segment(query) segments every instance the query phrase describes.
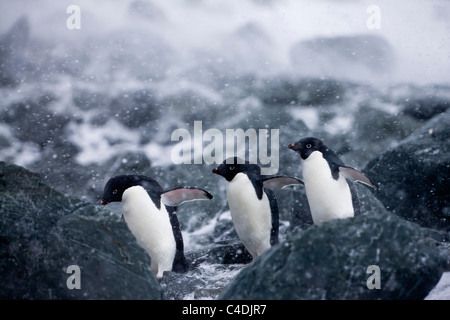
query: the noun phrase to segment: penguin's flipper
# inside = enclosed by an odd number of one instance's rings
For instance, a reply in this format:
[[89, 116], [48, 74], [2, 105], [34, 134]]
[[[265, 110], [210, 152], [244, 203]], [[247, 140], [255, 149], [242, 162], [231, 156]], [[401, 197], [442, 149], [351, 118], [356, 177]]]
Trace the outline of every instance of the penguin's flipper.
[[266, 194], [269, 200], [271, 215], [271, 222], [272, 224], [270, 236], [270, 245], [273, 246], [279, 243], [279, 212], [277, 202], [275, 195], [273, 191], [269, 189], [263, 189]]
[[362, 211], [360, 202], [359, 197], [357, 191], [353, 182], [349, 182], [351, 183], [348, 183], [352, 197], [352, 202], [354, 210], [354, 215], [356, 216], [361, 215]]
[[271, 176], [273, 177], [264, 178], [262, 179], [263, 185], [264, 188], [273, 189], [281, 189], [288, 186], [295, 185], [303, 185], [304, 183], [303, 181], [299, 179], [294, 177], [284, 176]]
[[375, 188], [376, 188], [374, 184], [370, 181], [370, 179], [366, 177], [363, 173], [353, 168], [345, 166], [339, 166], [339, 171], [345, 178], [350, 180], [353, 181], [357, 181], [362, 183], [370, 187]]
[[174, 259], [172, 266], [172, 271], [179, 273], [183, 273], [187, 271], [191, 266], [189, 262], [186, 258], [184, 254], [184, 243], [180, 225], [177, 216], [175, 212], [176, 208], [168, 206], [167, 209], [169, 216], [170, 221], [176, 244], [176, 251]]
[[163, 203], [167, 206], [177, 206], [183, 203], [188, 201], [201, 200], [209, 200], [214, 197], [208, 192], [202, 189], [189, 187], [180, 187], [182, 188], [177, 188], [165, 191], [161, 195], [161, 199]]

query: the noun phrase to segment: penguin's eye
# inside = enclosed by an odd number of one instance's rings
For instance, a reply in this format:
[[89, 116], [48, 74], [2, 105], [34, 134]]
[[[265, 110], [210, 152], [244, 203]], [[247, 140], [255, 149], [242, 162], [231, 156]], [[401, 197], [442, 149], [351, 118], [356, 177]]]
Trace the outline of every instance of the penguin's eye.
[[117, 194], [118, 190], [116, 189], [115, 188], [112, 192], [113, 195]]
[[235, 168], [235, 166], [230, 166], [229, 168], [230, 170], [234, 170]]
[[310, 144], [306, 144], [306, 148], [308, 148], [308, 149], [312, 147], [312, 145]]

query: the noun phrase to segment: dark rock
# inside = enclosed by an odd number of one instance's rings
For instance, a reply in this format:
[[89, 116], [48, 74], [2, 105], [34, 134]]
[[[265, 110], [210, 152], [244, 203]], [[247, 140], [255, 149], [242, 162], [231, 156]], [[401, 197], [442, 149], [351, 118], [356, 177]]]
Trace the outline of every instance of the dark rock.
[[252, 261], [252, 257], [243, 244], [243, 243], [240, 242], [233, 245], [229, 246], [224, 250], [220, 250], [218, 253], [222, 258], [221, 263], [224, 264], [247, 264], [251, 262]]
[[407, 115], [409, 119], [414, 119], [417, 121], [424, 122], [435, 116], [445, 112], [450, 107], [450, 88], [448, 85], [440, 84], [433, 84], [421, 86], [410, 84], [397, 84], [389, 88], [386, 98], [389, 101], [402, 107], [400, 115]]
[[[149, 267], [149, 257], [137, 244], [125, 224], [121, 223], [118, 217], [103, 209], [58, 192], [48, 186], [40, 175], [29, 172], [21, 167], [0, 162], [0, 200], [1, 216], [0, 223], [0, 281], [2, 285], [0, 289], [0, 297], [10, 299], [162, 299], [164, 294]], [[66, 283], [72, 272], [67, 273], [67, 268], [72, 265], [80, 266], [80, 277], [81, 289], [68, 289]]]
[[215, 242], [214, 244], [205, 246], [203, 249], [192, 252], [189, 255], [191, 258], [193, 265], [197, 265], [201, 263], [218, 264], [247, 264], [252, 261], [252, 257], [245, 247], [243, 243], [236, 237], [235, 239], [232, 239]]
[[14, 135], [22, 141], [33, 142], [43, 147], [55, 139], [62, 136], [67, 125], [71, 120], [68, 116], [62, 115], [54, 112], [48, 107], [57, 100], [54, 95], [49, 93], [45, 93], [35, 98], [14, 103], [6, 107], [4, 111], [0, 113], [0, 118], [6, 123], [10, 125], [14, 128]]
[[368, 163], [364, 171], [378, 187], [375, 193], [378, 199], [392, 212], [426, 227], [437, 228], [443, 230], [450, 230], [450, 216], [449, 197], [450, 183], [448, 178], [450, 174], [450, 146], [448, 142], [450, 137], [450, 111], [435, 117], [414, 132], [396, 147], [383, 153]]
[[100, 193], [97, 191], [104, 187], [104, 176], [101, 174], [105, 171], [103, 167], [95, 164], [89, 165], [81, 165], [75, 162], [71, 155], [63, 152], [55, 157], [48, 156], [28, 166], [28, 168], [42, 175], [45, 182], [57, 191], [69, 194], [74, 197], [82, 199], [86, 201], [90, 201], [99, 202]]
[[394, 115], [374, 107], [362, 105], [355, 115], [357, 121], [354, 122], [355, 129], [359, 140], [365, 143], [378, 143], [383, 140], [383, 149], [377, 149], [372, 151], [378, 152], [382, 150], [386, 150], [386, 146], [390, 145], [395, 141], [400, 141], [407, 137], [416, 129], [420, 127], [420, 123], [409, 118], [399, 115]]
[[[332, 221], [312, 226], [274, 247], [238, 274], [220, 297], [222, 299], [328, 299], [332, 300], [351, 299], [423, 299], [439, 280], [447, 265], [446, 259], [439, 251], [423, 229], [392, 214], [391, 213], [364, 215], [353, 218]], [[380, 289], [368, 289], [367, 282], [373, 283], [370, 277], [373, 273], [367, 273], [368, 266], [377, 265], [380, 269]]]
[[111, 177], [116, 175], [125, 174], [131, 174], [150, 175], [151, 162], [143, 152], [125, 152], [121, 154], [114, 157], [106, 162], [106, 166], [108, 170]]
[[353, 130], [354, 140], [351, 147], [351, 152], [352, 158], [358, 158], [360, 163], [366, 163], [376, 157], [388, 150], [392, 146], [396, 145], [412, 133], [416, 129], [422, 125], [420, 122], [400, 114], [391, 114], [376, 107], [369, 105], [363, 104], [355, 114], [355, 120], [353, 126]]
[[344, 98], [345, 92], [345, 86], [340, 81], [332, 79], [308, 78], [299, 80], [281, 79], [277, 79], [266, 81], [261, 89], [257, 93], [265, 104], [270, 105], [289, 105], [296, 104], [317, 106], [328, 105], [340, 102]]
[[110, 109], [113, 115], [117, 115], [117, 120], [129, 128], [137, 128], [150, 122], [155, 121], [160, 117], [160, 108], [151, 91], [146, 90], [142, 90], [128, 93], [123, 93], [113, 99], [112, 98]]
[[404, 102], [404, 108], [403, 110], [404, 114], [412, 116], [414, 118], [421, 120], [428, 120], [437, 115], [445, 112], [450, 106], [450, 98], [441, 97], [433, 96], [428, 97], [421, 97], [414, 99], [409, 99]]
[[[305, 229], [313, 224], [312, 217], [310, 211], [305, 189], [304, 187], [297, 187], [290, 190], [281, 190], [287, 192], [282, 194], [283, 198], [277, 197], [277, 201], [279, 204], [280, 218], [287, 213], [290, 215], [286, 218], [290, 223], [289, 229], [289, 234], [295, 234], [298, 229]], [[301, 175], [297, 175], [297, 177], [301, 177]], [[281, 193], [278, 191], [277, 195]]]
[[101, 92], [89, 91], [90, 90], [76, 88], [73, 92], [73, 101], [74, 105], [84, 111], [95, 109], [102, 109], [106, 107], [110, 102], [110, 98], [105, 94]]
[[314, 105], [312, 106], [327, 105], [333, 104], [343, 100], [345, 93], [345, 87], [340, 81], [331, 79], [306, 79], [301, 81], [299, 85], [301, 90], [298, 93], [298, 102], [303, 105]]
[[[165, 121], [174, 123], [175, 119], [179, 119], [184, 123], [193, 125], [194, 121], [202, 120], [204, 127], [207, 127], [209, 123], [214, 123], [219, 119], [223, 119], [224, 115], [218, 112], [222, 105], [219, 97], [214, 91], [206, 92], [189, 88], [187, 89], [183, 89], [175, 93], [163, 97], [161, 103], [164, 107], [164, 113], [170, 117]], [[179, 127], [181, 123], [175, 121], [176, 125]], [[208, 109], [208, 113], [204, 111]], [[226, 108], [224, 111], [227, 112]]]

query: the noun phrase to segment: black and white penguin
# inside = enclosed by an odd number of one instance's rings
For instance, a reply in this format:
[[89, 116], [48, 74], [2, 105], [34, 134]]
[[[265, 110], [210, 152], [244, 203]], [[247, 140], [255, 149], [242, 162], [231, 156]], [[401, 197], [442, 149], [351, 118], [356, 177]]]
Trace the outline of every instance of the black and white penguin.
[[211, 172], [222, 176], [228, 181], [226, 189], [227, 199], [234, 227], [240, 239], [254, 259], [259, 256], [273, 245], [278, 244], [278, 237], [279, 219], [277, 203], [274, 194], [270, 189], [280, 189], [286, 186], [304, 184], [301, 180], [293, 177], [281, 176], [265, 176], [261, 175], [261, 168], [256, 164], [252, 164], [236, 157], [232, 157], [227, 159]]
[[136, 239], [137, 243], [146, 250], [151, 259], [151, 268], [160, 282], [165, 271], [185, 272], [189, 269], [189, 264], [185, 257], [183, 239], [179, 223], [175, 211], [175, 207], [186, 201], [212, 199], [212, 195], [205, 190], [187, 187], [164, 191], [158, 182], [150, 177], [139, 175], [120, 175], [112, 178], [106, 183], [100, 204], [105, 205], [111, 202], [122, 202], [122, 218]]
[[319, 139], [312, 137], [308, 137], [289, 145], [288, 148], [293, 150], [300, 154], [302, 161], [303, 180], [305, 185], [306, 193], [313, 221], [315, 224], [334, 219], [352, 217], [360, 210], [355, 189], [352, 182], [346, 180], [357, 181], [374, 188], [373, 183], [361, 172], [353, 168], [346, 166], [336, 153], [328, 147]]

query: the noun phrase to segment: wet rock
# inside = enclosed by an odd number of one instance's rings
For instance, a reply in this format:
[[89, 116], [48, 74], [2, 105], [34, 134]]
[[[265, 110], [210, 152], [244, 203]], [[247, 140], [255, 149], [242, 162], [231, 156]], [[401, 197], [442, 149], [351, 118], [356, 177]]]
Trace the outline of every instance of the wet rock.
[[105, 94], [101, 92], [91, 91], [86, 89], [76, 88], [73, 91], [73, 102], [75, 106], [79, 108], [83, 111], [86, 111], [94, 109], [104, 109], [111, 103], [110, 98]]
[[108, 169], [108, 173], [112, 176], [123, 174], [128, 174], [151, 175], [151, 162], [147, 157], [144, 152], [125, 152], [116, 156], [111, 159], [105, 164]]
[[297, 104], [309, 106], [314, 106], [329, 105], [340, 102], [344, 97], [347, 84], [341, 82], [333, 79], [306, 78], [301, 80], [281, 79], [274, 79], [266, 81], [257, 93], [265, 104], [272, 105], [288, 105]]
[[361, 164], [365, 164], [374, 158], [385, 152], [391, 147], [396, 145], [408, 136], [415, 130], [421, 126], [420, 122], [400, 114], [392, 114], [382, 110], [372, 105], [363, 104], [355, 114], [355, 120], [353, 126], [353, 142], [350, 150], [352, 158], [358, 159]]
[[[446, 259], [439, 251], [425, 230], [392, 214], [384, 213], [380, 214], [363, 215], [353, 218], [332, 221], [312, 226], [273, 248], [259, 258], [251, 265], [240, 272], [232, 281], [220, 298], [225, 299], [326, 299], [334, 300], [349, 299], [423, 299], [438, 282], [447, 265]], [[380, 271], [380, 289], [369, 289], [367, 284], [376, 285], [374, 271], [367, 272], [368, 267], [373, 265], [378, 266]]]
[[230, 239], [226, 240], [218, 241], [213, 244], [205, 245], [205, 247], [189, 254], [193, 265], [198, 265], [202, 263], [217, 264], [222, 264], [226, 265], [231, 264], [249, 264], [252, 260], [252, 256], [248, 252], [242, 242], [236, 237], [234, 239]]
[[53, 188], [60, 192], [69, 194], [75, 197], [86, 200], [93, 200], [88, 198], [91, 187], [89, 183], [92, 177], [96, 177], [100, 170], [97, 165], [86, 166], [82, 166], [73, 161], [72, 154], [74, 153], [65, 153], [63, 150], [59, 149], [60, 153], [53, 153], [54, 149], [50, 149], [45, 155], [45, 157], [28, 166], [29, 169], [41, 174], [45, 182]]
[[448, 177], [450, 173], [450, 146], [448, 142], [450, 137], [450, 111], [441, 115], [434, 117], [404, 140], [396, 147], [383, 153], [368, 163], [364, 170], [371, 178], [378, 187], [375, 193], [378, 199], [385, 205], [388, 210], [422, 226], [436, 228], [442, 230], [450, 230], [450, 218], [449, 195], [450, 185]]
[[[193, 87], [180, 90], [176, 92], [165, 95], [161, 100], [161, 105], [164, 106], [164, 111], [163, 118], [165, 122], [178, 127], [188, 125], [193, 125], [195, 120], [196, 121], [202, 120], [204, 127], [214, 127], [213, 123], [215, 123], [220, 119], [224, 119], [227, 115], [225, 114], [231, 106], [227, 106], [227, 108], [223, 109], [223, 103], [219, 94], [213, 89], [200, 86], [196, 88], [197, 87]], [[186, 126], [186, 129], [190, 130], [192, 129]], [[204, 111], [208, 109], [208, 113]]]
[[428, 97], [421, 97], [414, 99], [409, 99], [404, 102], [404, 107], [403, 111], [406, 115], [410, 115], [414, 118], [421, 120], [428, 120], [437, 115], [445, 112], [450, 106], [450, 98], [434, 96]]
[[[10, 299], [162, 299], [164, 294], [149, 267], [149, 257], [136, 243], [132, 235], [118, 217], [106, 210], [58, 192], [47, 185], [40, 175], [32, 173], [21, 167], [0, 162], [0, 205], [1, 209], [0, 230], [0, 280], [2, 284], [0, 291], [0, 297]], [[74, 272], [67, 273], [67, 268], [72, 265], [77, 265], [80, 269], [80, 289], [68, 289], [67, 280]]]
[[45, 93], [37, 97], [14, 103], [6, 107], [0, 114], [0, 118], [6, 123], [10, 125], [13, 129], [14, 135], [22, 141], [33, 142], [43, 147], [55, 140], [63, 136], [65, 127], [72, 120], [67, 116], [59, 114], [51, 110], [49, 106], [56, 101], [56, 97], [50, 93]]
[[112, 114], [116, 116], [117, 120], [129, 128], [138, 128], [150, 122], [155, 121], [160, 117], [161, 108], [151, 92], [147, 90], [142, 90], [133, 92], [123, 93], [112, 99], [110, 109]]
[[[382, 140], [384, 149], [395, 141], [400, 141], [407, 137], [416, 129], [420, 127], [420, 123], [398, 114], [392, 114], [371, 106], [366, 105], [362, 105], [355, 115], [356, 120], [354, 124], [358, 140], [366, 144], [371, 143], [378, 143]], [[372, 151], [378, 152], [382, 150], [377, 149]]]
[[386, 98], [401, 107], [401, 115], [407, 115], [409, 119], [413, 119], [417, 121], [424, 122], [435, 116], [445, 112], [450, 106], [450, 86], [443, 84], [433, 84], [421, 86], [410, 84], [400, 84], [390, 87]]

